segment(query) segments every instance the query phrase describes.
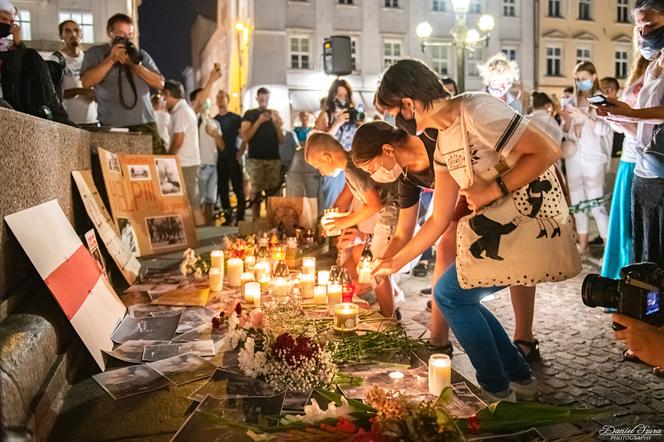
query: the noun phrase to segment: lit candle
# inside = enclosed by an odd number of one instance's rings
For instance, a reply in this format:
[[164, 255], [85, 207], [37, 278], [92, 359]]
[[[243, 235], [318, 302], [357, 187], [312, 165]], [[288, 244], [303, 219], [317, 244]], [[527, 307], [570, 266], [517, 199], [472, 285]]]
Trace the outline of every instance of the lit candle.
[[211, 267], [209, 271], [209, 283], [210, 291], [214, 292], [218, 292], [222, 290], [223, 284], [223, 279], [222, 273], [219, 268], [215, 267]]
[[256, 263], [256, 257], [253, 255], [247, 255], [244, 260], [244, 266], [246, 271], [248, 272], [252, 272], [254, 271], [254, 267]]
[[319, 285], [323, 286], [328, 285], [329, 281], [330, 273], [329, 271], [319, 271], [318, 274], [318, 285]]
[[404, 379], [404, 373], [400, 371], [394, 371], [389, 373], [390, 380], [394, 383], [398, 383]]
[[304, 257], [303, 260], [302, 269], [302, 273], [304, 274], [315, 275], [316, 273], [316, 258], [314, 257]]
[[334, 324], [333, 328], [337, 331], [344, 332], [351, 331], [355, 331], [357, 326], [358, 320], [359, 307], [355, 304], [351, 303], [342, 303], [334, 306]]
[[440, 395], [443, 389], [451, 383], [451, 361], [448, 355], [444, 354], [434, 354], [430, 356], [429, 363], [429, 379], [428, 383], [429, 389], [429, 393], [436, 396]]
[[300, 277], [300, 287], [302, 294], [303, 299], [306, 299], [314, 297], [315, 277], [313, 274], [302, 274]]
[[243, 272], [243, 263], [242, 259], [238, 258], [231, 258], [227, 260], [228, 274], [228, 280], [229, 286], [234, 287], [241, 287], [241, 276]]
[[366, 261], [361, 261], [358, 267], [358, 283], [363, 284], [371, 284], [372, 280], [371, 273], [371, 263]]
[[282, 301], [288, 297], [289, 286], [288, 279], [279, 277], [272, 280], [272, 285], [273, 297], [277, 300]]
[[219, 268], [223, 276], [224, 258], [224, 252], [221, 250], [214, 250], [210, 252], [211, 263], [211, 267]]
[[268, 260], [264, 259], [260, 259], [255, 265], [254, 270], [255, 271], [256, 279], [260, 281], [263, 275], [270, 275], [270, 264]]
[[263, 274], [258, 281], [259, 281], [260, 287], [262, 291], [265, 291], [269, 289], [271, 282], [271, 277], [267, 274]]
[[314, 303], [317, 304], [323, 305], [327, 303], [327, 287], [325, 286], [316, 286], [313, 293], [314, 299]]
[[241, 286], [243, 289], [246, 283], [255, 281], [254, 274], [250, 272], [243, 272], [240, 278], [241, 282]]
[[327, 296], [329, 311], [330, 314], [334, 314], [334, 307], [342, 302], [342, 285], [334, 283], [327, 286]]
[[253, 304], [258, 307], [260, 306], [261, 298], [261, 285], [257, 282], [248, 282], [244, 287], [244, 295], [245, 301]]

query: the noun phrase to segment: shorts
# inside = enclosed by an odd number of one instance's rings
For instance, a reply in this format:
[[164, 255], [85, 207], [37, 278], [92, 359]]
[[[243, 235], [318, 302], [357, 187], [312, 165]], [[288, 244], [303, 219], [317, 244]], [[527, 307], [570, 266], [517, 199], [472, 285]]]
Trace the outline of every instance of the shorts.
[[200, 166], [196, 165], [197, 166], [183, 166], [182, 170], [184, 177], [185, 185], [189, 201], [192, 211], [198, 210], [200, 206], [199, 186], [198, 181], [199, 181], [198, 176]]
[[247, 161], [247, 171], [251, 181], [253, 192], [257, 194], [263, 191], [276, 191], [281, 184], [281, 162], [279, 159], [273, 160], [266, 160], [249, 158]]
[[217, 197], [217, 187], [218, 183], [217, 166], [215, 165], [204, 164], [200, 166], [198, 177], [199, 179], [199, 189], [201, 201], [201, 204], [215, 204]]

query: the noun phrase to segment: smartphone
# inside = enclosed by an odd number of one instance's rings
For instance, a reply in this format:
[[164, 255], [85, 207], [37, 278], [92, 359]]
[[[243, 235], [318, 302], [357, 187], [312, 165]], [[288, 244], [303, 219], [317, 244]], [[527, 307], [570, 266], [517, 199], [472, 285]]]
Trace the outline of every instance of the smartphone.
[[590, 104], [597, 107], [598, 106], [606, 106], [610, 104], [605, 96], [601, 94], [600, 94], [589, 97], [587, 100]]

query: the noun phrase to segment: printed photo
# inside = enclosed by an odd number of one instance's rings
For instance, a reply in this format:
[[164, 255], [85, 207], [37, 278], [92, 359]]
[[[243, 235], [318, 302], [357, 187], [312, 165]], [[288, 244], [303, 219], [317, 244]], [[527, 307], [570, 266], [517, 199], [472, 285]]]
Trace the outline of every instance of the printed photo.
[[186, 353], [194, 353], [201, 356], [214, 356], [215, 354], [214, 344], [212, 340], [207, 340], [203, 341], [198, 341], [175, 343], [171, 343], [151, 346], [147, 346], [144, 348], [143, 359], [145, 361], [158, 361], [180, 355]]
[[201, 388], [190, 395], [188, 399], [196, 402], [200, 402], [208, 395], [218, 399], [225, 399], [241, 397], [264, 397], [273, 396], [280, 393], [269, 384], [248, 376], [223, 369], [217, 369], [208, 382], [204, 384]]
[[146, 218], [147, 229], [151, 246], [154, 249], [182, 246], [186, 246], [186, 235], [183, 221], [181, 215], [173, 215], [171, 216], [163, 216]]
[[155, 161], [159, 177], [159, 181], [160, 191], [162, 196], [170, 196], [183, 195], [184, 183], [180, 176], [176, 160], [173, 158], [157, 158]]
[[198, 355], [194, 353], [186, 353], [180, 355], [146, 364], [151, 368], [163, 376], [176, 385], [181, 385], [210, 377], [216, 369], [216, 366]]
[[109, 152], [108, 151], [107, 157], [107, 161], [108, 169], [113, 172], [117, 173], [121, 173], [120, 163], [117, 155], [113, 153]]
[[133, 255], [137, 255], [139, 250], [138, 247], [138, 243], [136, 235], [132, 225], [128, 218], [122, 218], [118, 217], [117, 220], [120, 233], [121, 240], [130, 251]]
[[158, 373], [145, 365], [137, 365], [101, 373], [94, 375], [93, 379], [116, 400], [159, 389], [169, 385], [169, 381]]
[[144, 340], [129, 340], [117, 347], [112, 351], [105, 351], [105, 353], [119, 360], [126, 362], [137, 364], [142, 362], [143, 355], [145, 347], [151, 345], [166, 344], [170, 341]]
[[171, 316], [139, 318], [135, 318], [131, 316], [126, 316], [114, 332], [111, 338], [114, 342], [121, 344], [131, 340], [170, 340], [174, 337], [180, 318], [180, 314]]
[[128, 165], [127, 167], [129, 175], [129, 179], [133, 181], [138, 181], [151, 180], [150, 169], [148, 165]]

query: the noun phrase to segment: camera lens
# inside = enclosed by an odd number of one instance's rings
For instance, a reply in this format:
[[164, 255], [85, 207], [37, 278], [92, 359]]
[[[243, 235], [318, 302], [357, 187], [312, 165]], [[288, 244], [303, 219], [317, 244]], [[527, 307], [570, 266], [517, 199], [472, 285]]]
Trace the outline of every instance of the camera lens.
[[618, 288], [619, 280], [602, 277], [597, 274], [588, 274], [585, 278], [582, 285], [582, 299], [584, 304], [589, 307], [619, 308], [619, 295]]

